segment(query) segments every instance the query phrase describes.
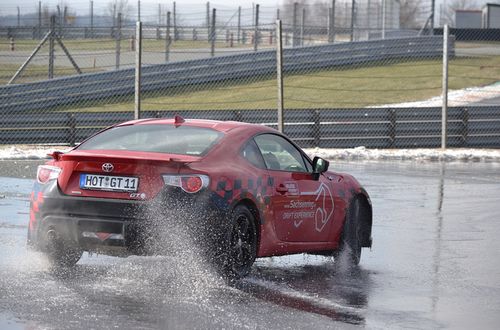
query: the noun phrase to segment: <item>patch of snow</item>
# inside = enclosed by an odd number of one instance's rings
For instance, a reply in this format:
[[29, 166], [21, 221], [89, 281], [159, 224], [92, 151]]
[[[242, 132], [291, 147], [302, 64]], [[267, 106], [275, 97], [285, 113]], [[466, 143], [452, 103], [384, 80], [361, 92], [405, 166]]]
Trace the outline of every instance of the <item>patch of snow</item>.
[[60, 151], [64, 152], [70, 150], [71, 148], [64, 146], [54, 146], [32, 145], [14, 145], [10, 146], [0, 146], [0, 160], [7, 160], [30, 159], [44, 159], [48, 158], [48, 154], [54, 151]]
[[[449, 90], [448, 95], [448, 106], [467, 106], [473, 104], [479, 104], [483, 101], [490, 99], [495, 98], [500, 96], [500, 81], [490, 85], [484, 86], [470, 87], [458, 90]], [[410, 107], [438, 107], [442, 106], [442, 96], [437, 96], [424, 101], [406, 102], [395, 104], [389, 104], [373, 106], [371, 108], [388, 108], [395, 107], [399, 108]]]
[[[314, 148], [304, 149], [306, 153], [312, 157], [317, 156], [333, 160], [396, 160], [439, 161], [491, 161], [500, 162], [500, 149], [467, 149], [463, 148], [451, 149], [370, 149], [363, 147], [340, 149], [320, 148]], [[56, 146], [26, 145], [18, 145], [14, 146], [0, 146], [0, 160], [40, 159], [45, 159], [49, 158], [47, 154], [57, 151], [67, 152], [72, 148], [65, 146], [60, 147]]]
[[318, 148], [304, 149], [309, 156], [319, 156], [326, 159], [353, 160], [395, 160], [440, 161], [500, 161], [500, 149], [461, 149], [463, 148], [452, 149], [368, 149], [364, 147], [359, 147], [348, 149], [330, 149]]

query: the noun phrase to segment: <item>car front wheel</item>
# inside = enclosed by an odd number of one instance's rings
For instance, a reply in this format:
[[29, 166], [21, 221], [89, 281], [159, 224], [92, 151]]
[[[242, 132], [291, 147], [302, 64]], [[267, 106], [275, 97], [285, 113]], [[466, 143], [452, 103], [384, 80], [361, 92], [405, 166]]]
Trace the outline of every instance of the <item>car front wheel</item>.
[[361, 202], [359, 198], [355, 198], [351, 203], [345, 221], [339, 244], [339, 249], [334, 254], [334, 259], [345, 261], [350, 265], [354, 266], [359, 264], [361, 256], [361, 251], [362, 247], [361, 240]]

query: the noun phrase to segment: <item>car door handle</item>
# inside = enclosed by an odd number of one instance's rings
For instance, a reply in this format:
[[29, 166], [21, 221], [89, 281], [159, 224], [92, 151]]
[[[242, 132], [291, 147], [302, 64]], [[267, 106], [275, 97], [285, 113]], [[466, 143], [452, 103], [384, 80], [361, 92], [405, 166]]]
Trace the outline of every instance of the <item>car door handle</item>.
[[276, 187], [276, 191], [282, 194], [286, 194], [284, 193], [288, 192], [288, 188], [281, 184]]

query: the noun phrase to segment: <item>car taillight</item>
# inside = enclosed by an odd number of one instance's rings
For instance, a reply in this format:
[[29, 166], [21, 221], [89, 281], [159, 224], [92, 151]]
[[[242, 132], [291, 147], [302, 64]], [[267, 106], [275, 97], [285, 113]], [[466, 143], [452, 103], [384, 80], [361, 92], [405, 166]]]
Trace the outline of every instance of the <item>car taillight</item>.
[[37, 181], [42, 184], [44, 184], [51, 180], [56, 179], [57, 179], [59, 175], [61, 172], [61, 168], [53, 166], [47, 165], [39, 165], [37, 169]]
[[165, 185], [180, 187], [183, 190], [188, 193], [195, 193], [199, 191], [204, 188], [208, 187], [209, 183], [209, 177], [205, 175], [192, 174], [194, 175], [163, 175], [163, 178]]

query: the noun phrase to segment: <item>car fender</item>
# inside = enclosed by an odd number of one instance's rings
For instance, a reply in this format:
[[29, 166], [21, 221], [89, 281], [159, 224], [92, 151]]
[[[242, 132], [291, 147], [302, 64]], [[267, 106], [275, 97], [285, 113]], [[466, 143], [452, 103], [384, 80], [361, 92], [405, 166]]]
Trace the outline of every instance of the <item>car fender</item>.
[[363, 216], [363, 236], [362, 241], [363, 247], [371, 247], [372, 243], [372, 237], [371, 237], [373, 218], [373, 212], [371, 199], [368, 193], [354, 177], [346, 174], [344, 177], [346, 181], [344, 181], [346, 193], [346, 215], [349, 208], [354, 199], [358, 197], [362, 197], [366, 200], [368, 209], [366, 211]]

